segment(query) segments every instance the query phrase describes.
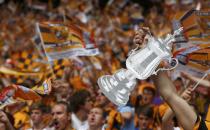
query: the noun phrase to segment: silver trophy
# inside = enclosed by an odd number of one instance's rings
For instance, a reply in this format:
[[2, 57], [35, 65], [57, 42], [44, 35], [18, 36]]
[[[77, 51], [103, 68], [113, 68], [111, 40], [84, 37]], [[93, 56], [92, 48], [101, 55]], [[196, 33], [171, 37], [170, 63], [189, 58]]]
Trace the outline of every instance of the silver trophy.
[[[105, 75], [99, 78], [98, 80], [98, 84], [102, 92], [105, 96], [115, 104], [118, 106], [124, 106], [128, 102], [130, 93], [134, 88], [136, 84], [136, 79], [144, 80], [151, 76], [152, 74], [156, 74], [159, 70], [169, 70], [173, 69], [177, 66], [178, 62], [177, 59], [172, 58], [171, 50], [172, 48], [172, 44], [175, 40], [175, 36], [180, 34], [183, 29], [184, 28], [179, 28], [179, 29], [175, 31], [173, 35], [169, 34], [167, 36], [164, 40], [155, 38], [151, 35], [149, 35], [147, 45], [141, 49], [135, 49], [131, 51], [129, 56], [126, 61], [126, 65], [127, 69], [122, 69], [118, 70], [115, 74], [111, 75]], [[169, 62], [175, 64], [170, 68], [160, 68], [156, 70], [161, 61], [162, 61], [165, 60]]]

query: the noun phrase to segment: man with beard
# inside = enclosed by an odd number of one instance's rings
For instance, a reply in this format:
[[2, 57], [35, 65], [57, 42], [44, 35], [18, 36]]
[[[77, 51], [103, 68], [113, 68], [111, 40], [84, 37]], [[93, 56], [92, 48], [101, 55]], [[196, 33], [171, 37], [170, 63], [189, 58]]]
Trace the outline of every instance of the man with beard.
[[55, 130], [73, 130], [73, 129], [70, 122], [70, 110], [67, 103], [65, 102], [58, 102], [53, 106], [52, 111], [52, 116], [53, 122], [52, 120], [52, 125]]

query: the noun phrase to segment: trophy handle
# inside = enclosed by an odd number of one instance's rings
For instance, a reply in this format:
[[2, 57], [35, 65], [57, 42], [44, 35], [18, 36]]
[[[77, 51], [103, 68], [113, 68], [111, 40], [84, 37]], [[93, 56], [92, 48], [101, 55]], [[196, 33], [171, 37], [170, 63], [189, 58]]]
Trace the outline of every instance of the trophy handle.
[[135, 53], [139, 48], [140, 50], [140, 45], [137, 44], [135, 48], [133, 49], [128, 53], [128, 57]]
[[172, 66], [171, 68], [160, 68], [153, 73], [154, 74], [156, 75], [160, 70], [171, 70], [177, 67], [178, 63], [178, 60], [175, 58], [171, 58], [170, 57], [169, 62]]

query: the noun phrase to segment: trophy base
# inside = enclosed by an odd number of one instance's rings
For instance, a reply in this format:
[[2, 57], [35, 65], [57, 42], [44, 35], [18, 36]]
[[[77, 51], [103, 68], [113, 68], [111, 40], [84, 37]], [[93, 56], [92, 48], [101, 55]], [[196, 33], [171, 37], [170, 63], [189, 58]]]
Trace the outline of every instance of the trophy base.
[[122, 85], [115, 82], [117, 84], [114, 84], [114, 80], [115, 81], [113, 77], [108, 75], [104, 76], [103, 76], [99, 78], [97, 82], [98, 82], [99, 87], [103, 94], [113, 103], [118, 106], [125, 106], [127, 103], [129, 99], [129, 95], [130, 91], [129, 94], [126, 89], [123, 89], [119, 90], [119, 86], [120, 87], [124, 88], [123, 87]]

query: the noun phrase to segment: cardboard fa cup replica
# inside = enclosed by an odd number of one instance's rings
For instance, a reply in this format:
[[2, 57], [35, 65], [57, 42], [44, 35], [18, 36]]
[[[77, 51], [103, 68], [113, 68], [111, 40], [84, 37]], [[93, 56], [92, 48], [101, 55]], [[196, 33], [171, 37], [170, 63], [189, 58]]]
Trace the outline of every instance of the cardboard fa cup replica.
[[[105, 96], [115, 104], [118, 106], [121, 106], [126, 105], [127, 101], [128, 103], [130, 93], [134, 88], [136, 84], [136, 79], [144, 80], [151, 76], [152, 74], [156, 74], [159, 70], [169, 70], [175, 68], [178, 63], [177, 59], [172, 58], [171, 50], [172, 48], [172, 44], [175, 40], [175, 36], [180, 34], [180, 33], [183, 29], [181, 28], [177, 30], [176, 30], [173, 35], [169, 34], [168, 34], [166, 38], [162, 40], [161, 39], [157, 39], [151, 36], [151, 34], [148, 38], [148, 42], [147, 44], [144, 48], [137, 50], [132, 50], [129, 56], [126, 60], [126, 65], [127, 69], [122, 69], [118, 70], [115, 74], [111, 75], [105, 75], [99, 78], [98, 80], [98, 84], [100, 88], [100, 89]], [[160, 68], [156, 70], [161, 61], [164, 61], [162, 60], [166, 60], [170, 63], [175, 63], [175, 65], [171, 68]]]

